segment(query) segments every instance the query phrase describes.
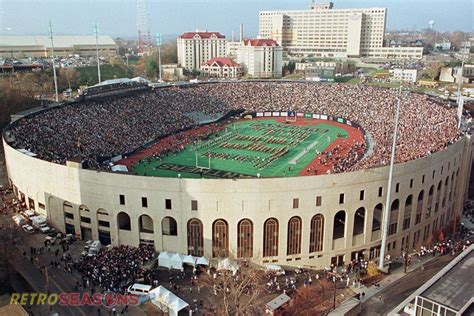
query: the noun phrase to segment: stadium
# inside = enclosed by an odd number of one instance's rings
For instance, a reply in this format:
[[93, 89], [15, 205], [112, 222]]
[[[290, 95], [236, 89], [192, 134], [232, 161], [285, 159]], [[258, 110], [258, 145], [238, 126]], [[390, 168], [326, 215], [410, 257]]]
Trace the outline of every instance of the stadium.
[[[321, 268], [363, 256], [371, 259], [379, 257], [382, 218], [387, 192], [387, 184], [397, 92], [371, 86], [277, 81], [235, 82], [178, 84], [151, 88], [104, 87], [80, 100], [30, 114], [8, 126], [2, 135], [9, 179], [17, 196], [38, 212], [45, 214], [52, 225], [63, 232], [75, 234], [85, 239], [99, 239], [105, 244], [126, 245], [152, 244], [157, 251], [168, 251], [212, 258], [228, 257], [251, 260], [255, 262]], [[466, 198], [472, 159], [470, 135], [459, 130], [455, 111], [444, 101], [417, 93], [403, 93], [401, 100], [399, 135], [390, 206], [387, 248], [389, 254], [397, 256], [406, 248], [415, 248], [428, 242], [459, 213]]]

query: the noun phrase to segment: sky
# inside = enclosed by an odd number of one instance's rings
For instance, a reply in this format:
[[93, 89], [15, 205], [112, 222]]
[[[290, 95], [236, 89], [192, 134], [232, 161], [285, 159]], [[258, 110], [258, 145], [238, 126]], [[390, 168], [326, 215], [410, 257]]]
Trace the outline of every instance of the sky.
[[[55, 34], [92, 34], [94, 21], [98, 21], [99, 33], [113, 36], [131, 38], [137, 34], [136, 0], [0, 0], [0, 35], [48, 34], [48, 19], [52, 20]], [[210, 31], [219, 31], [229, 37], [233, 32], [238, 36], [240, 23], [244, 24], [245, 37], [255, 37], [258, 33], [258, 15], [260, 10], [294, 9], [307, 9], [311, 0], [166, 0], [150, 0], [150, 29], [152, 34], [161, 33], [165, 37], [199, 29], [206, 29]], [[428, 21], [435, 20], [434, 28], [439, 31], [449, 31], [460, 30], [472, 32], [474, 23], [474, 0], [333, 0], [335, 8], [384, 7], [388, 9], [387, 20], [387, 30], [401, 29], [420, 30], [428, 27]], [[323, 0], [316, 0], [320, 2], [327, 2]]]

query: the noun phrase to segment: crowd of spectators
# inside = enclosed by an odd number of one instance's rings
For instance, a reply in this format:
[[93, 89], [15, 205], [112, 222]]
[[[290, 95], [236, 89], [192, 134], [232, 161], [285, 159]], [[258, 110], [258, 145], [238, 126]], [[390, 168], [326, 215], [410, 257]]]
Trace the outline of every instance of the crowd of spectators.
[[81, 273], [83, 277], [91, 282], [93, 286], [99, 286], [102, 290], [115, 292], [126, 293], [126, 288], [130, 283], [134, 283], [143, 276], [143, 265], [153, 259], [155, 255], [153, 246], [147, 246], [143, 245], [138, 248], [134, 247], [121, 245], [121, 246], [101, 251], [97, 256], [86, 256], [81, 260], [75, 263], [75, 268]]
[[[331, 115], [357, 122], [374, 141], [372, 154], [357, 161], [349, 157], [348, 162], [341, 163], [335, 171], [340, 172], [364, 169], [389, 164], [398, 91], [362, 85], [357, 85], [273, 82], [237, 82], [227, 83], [193, 85], [189, 87], [169, 87], [143, 93], [138, 95], [72, 104], [49, 110], [19, 122], [11, 129], [15, 138], [14, 147], [27, 149], [37, 154], [39, 158], [58, 163], [64, 164], [66, 160], [76, 158], [89, 162], [90, 167], [99, 168], [103, 158], [132, 152], [144, 144], [179, 131], [195, 127], [197, 123], [184, 114], [199, 111], [208, 114], [224, 113], [233, 110], [242, 110], [246, 112], [275, 111], [298, 111]], [[456, 141], [460, 135], [457, 128], [456, 111], [425, 95], [411, 93], [402, 95], [396, 162], [400, 163], [424, 157], [445, 148]]]

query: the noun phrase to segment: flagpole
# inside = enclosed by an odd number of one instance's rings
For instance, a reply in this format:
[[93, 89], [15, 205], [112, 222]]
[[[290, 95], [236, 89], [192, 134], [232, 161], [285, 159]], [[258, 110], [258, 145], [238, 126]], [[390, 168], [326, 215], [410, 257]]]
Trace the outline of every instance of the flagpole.
[[463, 69], [465, 61], [465, 51], [467, 47], [467, 42], [464, 42], [464, 47], [462, 51], [462, 61], [460, 70], [458, 71], [457, 86], [457, 101], [458, 107], [457, 111], [458, 121], [458, 130], [461, 126], [461, 123], [463, 107], [463, 99], [461, 94], [463, 71]]
[[396, 147], [397, 141], [399, 120], [400, 110], [400, 106], [402, 94], [403, 80], [403, 74], [405, 66], [405, 61], [403, 61], [402, 72], [397, 102], [395, 118], [393, 139], [391, 155], [389, 171], [389, 175], [387, 187], [387, 192], [386, 199], [385, 208], [383, 216], [382, 237], [379, 264], [379, 269], [382, 270], [384, 269], [385, 259], [385, 252], [386, 244], [388, 236], [388, 230], [391, 208], [391, 192], [393, 175], [396, 153]]

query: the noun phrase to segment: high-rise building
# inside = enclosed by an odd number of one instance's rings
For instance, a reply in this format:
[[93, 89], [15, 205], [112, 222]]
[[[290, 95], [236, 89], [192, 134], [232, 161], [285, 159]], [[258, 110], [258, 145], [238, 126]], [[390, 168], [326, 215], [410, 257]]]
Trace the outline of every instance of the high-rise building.
[[281, 45], [286, 53], [294, 55], [313, 55], [319, 57], [363, 57], [386, 58], [407, 58], [418, 59], [422, 57], [422, 48], [408, 47], [383, 47], [386, 23], [387, 10], [383, 8], [334, 9], [332, 2], [326, 4], [314, 3], [314, 0], [309, 10], [261, 11], [259, 17], [259, 37], [274, 39]]
[[271, 39], [245, 39], [237, 51], [237, 62], [244, 67], [244, 72], [249, 76], [253, 78], [280, 78], [282, 75], [282, 47], [275, 41]]
[[218, 32], [209, 32], [205, 31], [203, 32], [197, 31], [195, 32], [187, 32], [177, 37], [177, 47], [178, 63], [184, 68], [189, 71], [196, 69], [200, 69], [201, 65], [211, 59], [217, 57], [226, 57], [226, 37]]

